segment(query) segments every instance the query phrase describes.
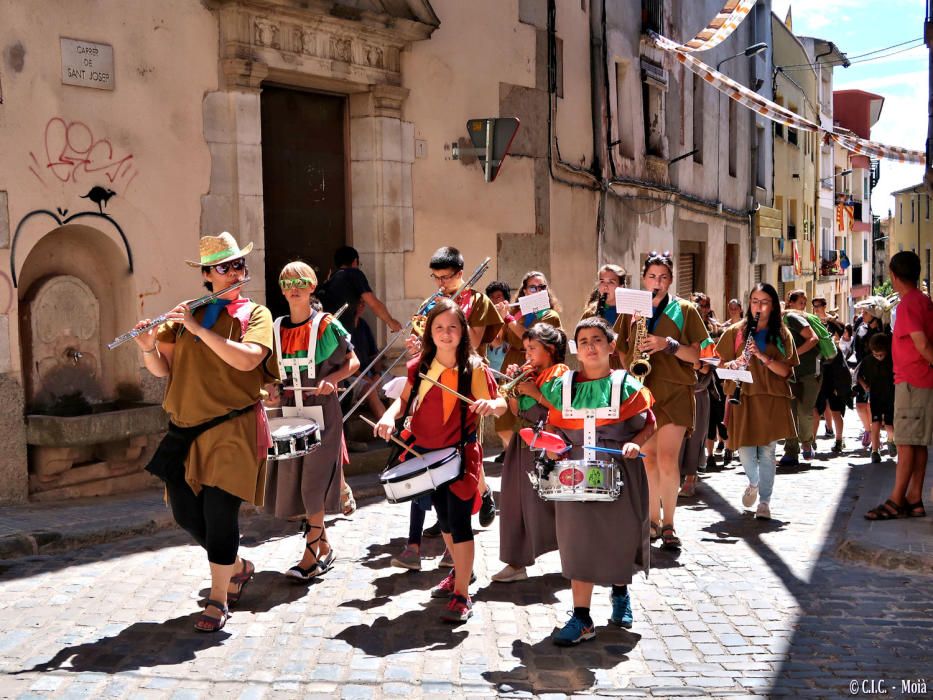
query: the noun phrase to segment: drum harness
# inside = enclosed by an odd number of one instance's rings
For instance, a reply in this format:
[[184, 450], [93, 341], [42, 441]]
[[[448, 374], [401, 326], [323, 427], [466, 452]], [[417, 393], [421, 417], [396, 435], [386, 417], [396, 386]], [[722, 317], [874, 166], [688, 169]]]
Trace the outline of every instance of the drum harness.
[[[572, 393], [575, 371], [570, 371], [565, 374], [562, 385], [562, 417], [566, 419], [583, 419], [584, 445], [597, 445], [597, 419], [617, 419], [619, 415], [619, 410], [621, 395], [621, 388], [626, 374], [625, 370], [616, 370], [611, 373], [611, 395], [609, 407], [577, 409], [572, 407]], [[589, 449], [584, 449], [584, 460], [593, 461], [597, 460], [596, 451]]]

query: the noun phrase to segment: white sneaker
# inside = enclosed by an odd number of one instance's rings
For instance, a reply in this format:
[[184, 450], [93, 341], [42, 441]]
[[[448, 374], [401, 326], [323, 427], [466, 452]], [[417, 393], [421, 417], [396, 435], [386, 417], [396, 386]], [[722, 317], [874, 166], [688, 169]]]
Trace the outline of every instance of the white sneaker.
[[742, 498], [742, 506], [749, 507], [753, 506], [757, 499], [758, 495], [758, 487], [753, 485], [749, 484], [744, 491]]
[[490, 577], [492, 581], [499, 582], [515, 582], [528, 579], [528, 576], [525, 567], [515, 567], [507, 564], [503, 569]]
[[771, 516], [770, 508], [768, 503], [762, 501], [758, 505], [755, 516], [757, 519], [770, 520]]

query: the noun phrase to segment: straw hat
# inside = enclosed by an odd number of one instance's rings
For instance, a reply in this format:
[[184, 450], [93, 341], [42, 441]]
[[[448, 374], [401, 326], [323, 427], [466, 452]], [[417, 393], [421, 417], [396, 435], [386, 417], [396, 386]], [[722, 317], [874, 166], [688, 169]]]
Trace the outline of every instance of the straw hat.
[[216, 236], [203, 236], [199, 243], [199, 262], [185, 260], [186, 264], [193, 267], [211, 266], [241, 258], [250, 253], [253, 246], [252, 241], [241, 249], [232, 234], [225, 231]]

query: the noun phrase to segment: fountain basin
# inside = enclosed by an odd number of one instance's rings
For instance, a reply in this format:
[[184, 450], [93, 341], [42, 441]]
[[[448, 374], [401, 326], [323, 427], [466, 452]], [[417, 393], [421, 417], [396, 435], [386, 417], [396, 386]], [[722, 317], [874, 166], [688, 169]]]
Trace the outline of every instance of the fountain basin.
[[122, 441], [138, 436], [159, 434], [167, 430], [168, 416], [159, 404], [132, 404], [125, 408], [116, 408], [117, 404], [96, 406], [93, 414], [66, 417], [35, 414], [26, 415], [26, 440], [29, 445], [60, 448], [85, 446]]

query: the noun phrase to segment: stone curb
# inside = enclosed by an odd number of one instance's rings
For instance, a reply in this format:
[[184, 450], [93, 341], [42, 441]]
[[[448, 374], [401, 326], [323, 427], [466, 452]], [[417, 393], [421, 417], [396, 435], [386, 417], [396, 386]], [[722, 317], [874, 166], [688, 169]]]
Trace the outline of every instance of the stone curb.
[[925, 554], [894, 550], [869, 543], [848, 539], [843, 539], [836, 549], [835, 553], [838, 558], [845, 561], [870, 565], [892, 570], [899, 570], [928, 575], [933, 575], [933, 557]]

